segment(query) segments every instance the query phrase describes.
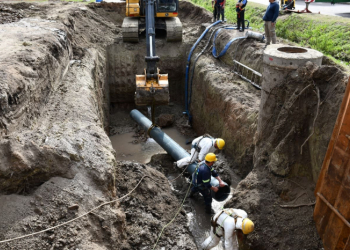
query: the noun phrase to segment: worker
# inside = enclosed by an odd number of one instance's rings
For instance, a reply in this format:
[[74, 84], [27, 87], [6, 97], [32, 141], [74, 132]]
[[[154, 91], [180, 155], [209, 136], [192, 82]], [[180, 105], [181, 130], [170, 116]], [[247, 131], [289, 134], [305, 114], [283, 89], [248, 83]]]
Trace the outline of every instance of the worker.
[[[247, 0], [239, 0], [237, 4], [236, 3], [237, 20], [237, 28], [240, 32], [244, 32], [245, 27], [245, 23], [244, 18], [245, 8], [247, 4]], [[243, 28], [240, 28], [241, 27]]]
[[214, 7], [215, 0], [210, 1], [212, 2], [213, 16], [213, 22], [216, 22], [216, 17], [217, 15], [215, 5]]
[[182, 167], [186, 166], [198, 160], [199, 158], [199, 161], [203, 161], [206, 154], [211, 153], [209, 152], [214, 153], [216, 149], [222, 150], [225, 145], [225, 141], [223, 139], [219, 138], [214, 139], [210, 136], [206, 134], [197, 138], [192, 141], [191, 156], [186, 157], [175, 162], [174, 165], [181, 168]]
[[276, 37], [275, 28], [276, 24], [276, 20], [278, 16], [279, 12], [279, 4], [274, 0], [269, 0], [270, 3], [268, 7], [267, 8], [265, 15], [264, 14], [263, 19], [265, 22], [265, 29], [266, 45], [270, 45], [271, 40], [272, 40], [272, 44], [276, 44], [277, 39]]
[[220, 189], [211, 185], [211, 175], [219, 181], [219, 187], [223, 187], [226, 185], [221, 179], [216, 171], [214, 170], [213, 165], [217, 160], [215, 153], [208, 153], [205, 157], [205, 161], [199, 163], [196, 168], [192, 175], [192, 186], [191, 191], [189, 197], [193, 197], [194, 193], [200, 192], [204, 198], [205, 204], [205, 209], [206, 213], [211, 214], [212, 212], [211, 203], [212, 205], [212, 199], [211, 190], [216, 192]]
[[251, 220], [247, 218], [247, 214], [244, 210], [238, 209], [229, 208], [218, 212], [212, 217], [211, 222], [211, 229], [210, 236], [203, 242], [201, 246], [203, 250], [211, 249], [216, 246], [220, 242], [220, 238], [224, 236], [225, 242], [225, 250], [238, 250], [237, 239], [237, 233], [250, 234], [254, 229], [254, 224]]
[[[220, 14], [223, 22], [225, 21], [224, 16], [224, 11], [226, 0], [214, 0], [215, 4], [214, 2], [214, 7], [216, 10], [216, 18], [214, 15], [214, 22], [220, 20]], [[215, 15], [215, 10], [214, 13]]]

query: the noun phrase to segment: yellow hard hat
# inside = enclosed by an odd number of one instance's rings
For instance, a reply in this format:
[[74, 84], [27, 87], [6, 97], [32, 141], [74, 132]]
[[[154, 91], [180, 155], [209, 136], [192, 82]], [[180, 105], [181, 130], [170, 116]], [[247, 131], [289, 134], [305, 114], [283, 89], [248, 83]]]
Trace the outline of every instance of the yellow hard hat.
[[218, 139], [217, 137], [216, 142], [218, 149], [222, 150], [220, 149], [224, 148], [225, 144], [225, 141], [223, 139], [219, 138]]
[[208, 153], [205, 158], [206, 161], [208, 162], [212, 162], [217, 161], [216, 155], [213, 153]]
[[254, 229], [254, 224], [250, 219], [246, 218], [242, 221], [242, 230], [244, 234], [248, 234], [252, 232]]

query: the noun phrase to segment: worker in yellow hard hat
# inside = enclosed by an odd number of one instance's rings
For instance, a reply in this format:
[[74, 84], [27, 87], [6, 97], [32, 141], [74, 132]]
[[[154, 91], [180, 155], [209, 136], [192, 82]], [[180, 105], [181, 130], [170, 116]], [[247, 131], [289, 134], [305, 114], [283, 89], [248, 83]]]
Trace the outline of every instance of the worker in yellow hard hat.
[[249, 219], [247, 214], [244, 210], [238, 209], [228, 208], [230, 209], [225, 209], [218, 212], [212, 217], [211, 222], [211, 231], [210, 236], [201, 244], [201, 249], [205, 250], [210, 249], [218, 245], [222, 236], [225, 240], [225, 250], [238, 250], [237, 239], [237, 234], [240, 230], [244, 234], [248, 234], [254, 231], [254, 223]]
[[[210, 153], [205, 156], [205, 161], [199, 163], [192, 175], [192, 188], [189, 197], [193, 197], [196, 192], [200, 192], [204, 198], [206, 209], [206, 213], [211, 214], [212, 212], [211, 206], [212, 200], [211, 190], [217, 192], [220, 187], [224, 187], [226, 185], [221, 179], [216, 171], [213, 167], [213, 165], [217, 160], [215, 153]], [[211, 176], [215, 177], [219, 182], [219, 187], [211, 186]]]
[[180, 167], [180, 168], [188, 165], [198, 160], [203, 161], [205, 156], [209, 153], [214, 153], [216, 149], [217, 150], [221, 150], [223, 149], [225, 145], [225, 141], [223, 139], [219, 138], [214, 138], [207, 134], [204, 135], [197, 138], [192, 141], [191, 156], [186, 157], [174, 163], [175, 166]]

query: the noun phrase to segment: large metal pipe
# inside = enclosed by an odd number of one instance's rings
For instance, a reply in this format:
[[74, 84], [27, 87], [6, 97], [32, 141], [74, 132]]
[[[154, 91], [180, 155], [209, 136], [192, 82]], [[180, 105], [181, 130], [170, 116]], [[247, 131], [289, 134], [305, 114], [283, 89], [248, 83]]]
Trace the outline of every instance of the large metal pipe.
[[[153, 127], [149, 132], [150, 137], [154, 139], [161, 147], [177, 161], [191, 155], [185, 150], [158, 127]], [[141, 113], [135, 109], [130, 112], [130, 116], [147, 132], [153, 123], [146, 117]], [[218, 201], [223, 201], [228, 197], [230, 192], [230, 188], [228, 184], [224, 187], [219, 189], [218, 193], [212, 192], [213, 198]], [[197, 164], [193, 163], [187, 166], [187, 172], [191, 174], [195, 171]], [[219, 188], [219, 181], [215, 178], [211, 176], [211, 185]]]

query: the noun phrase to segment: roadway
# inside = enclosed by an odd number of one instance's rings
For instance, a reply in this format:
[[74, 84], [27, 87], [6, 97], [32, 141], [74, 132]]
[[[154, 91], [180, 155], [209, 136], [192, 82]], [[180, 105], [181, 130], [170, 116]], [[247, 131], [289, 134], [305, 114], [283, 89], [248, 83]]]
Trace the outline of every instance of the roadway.
[[[309, 8], [310, 12], [316, 13], [320, 12], [320, 14], [327, 15], [340, 16], [348, 18], [350, 18], [350, 3], [335, 3], [335, 5], [331, 5], [331, 3], [325, 2], [316, 2], [310, 3]], [[306, 5], [304, 1], [296, 1], [295, 10], [301, 10], [305, 9]], [[249, 6], [249, 2], [253, 2], [262, 4], [266, 5], [270, 4], [268, 0], [248, 0], [248, 4], [247, 8]]]

